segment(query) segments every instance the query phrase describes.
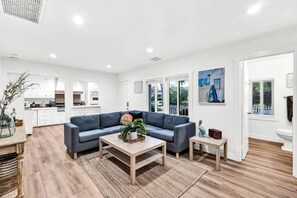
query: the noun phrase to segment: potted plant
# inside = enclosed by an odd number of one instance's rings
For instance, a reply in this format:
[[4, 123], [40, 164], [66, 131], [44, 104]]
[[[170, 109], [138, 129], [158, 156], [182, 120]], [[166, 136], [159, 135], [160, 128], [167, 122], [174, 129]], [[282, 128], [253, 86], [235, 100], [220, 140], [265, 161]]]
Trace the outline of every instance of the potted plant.
[[13, 118], [12, 115], [6, 112], [7, 108], [7, 106], [17, 99], [19, 97], [30, 87], [34, 86], [36, 84], [32, 83], [28, 83], [26, 79], [31, 75], [25, 72], [14, 82], [10, 82], [6, 87], [6, 88], [3, 93], [2, 99], [0, 101], [0, 138], [3, 138], [12, 136], [15, 132], [15, 123]]
[[143, 136], [147, 135], [146, 134], [145, 124], [141, 118], [137, 118], [139, 119], [136, 119], [132, 122], [131, 122], [127, 120], [122, 120], [122, 122], [126, 124], [126, 125], [121, 128], [120, 131], [121, 136], [125, 142], [129, 140], [127, 139], [133, 140], [137, 139], [137, 135], [139, 134]]

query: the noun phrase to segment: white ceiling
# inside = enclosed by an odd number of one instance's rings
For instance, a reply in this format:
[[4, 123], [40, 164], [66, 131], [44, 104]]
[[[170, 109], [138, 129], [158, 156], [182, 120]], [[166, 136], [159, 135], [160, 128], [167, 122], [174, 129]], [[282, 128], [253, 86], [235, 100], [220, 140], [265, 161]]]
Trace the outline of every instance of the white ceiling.
[[[264, 5], [260, 12], [252, 16], [246, 14], [247, 9], [258, 0], [144, 0], [48, 0], [41, 25], [38, 25], [0, 13], [0, 55], [8, 58], [12, 54], [18, 54], [19, 58], [29, 60], [72, 67], [117, 73], [154, 63], [149, 59], [157, 56], [167, 60], [191, 53], [195, 51], [275, 31], [297, 25], [297, 0], [269, 0], [263, 1]], [[81, 26], [75, 25], [72, 21], [72, 17], [78, 14], [84, 18], [85, 24]], [[154, 48], [154, 53], [150, 54], [145, 53], [148, 46]], [[53, 59], [49, 57], [50, 52], [57, 54], [57, 58]], [[105, 68], [108, 64], [112, 65], [111, 69]]]

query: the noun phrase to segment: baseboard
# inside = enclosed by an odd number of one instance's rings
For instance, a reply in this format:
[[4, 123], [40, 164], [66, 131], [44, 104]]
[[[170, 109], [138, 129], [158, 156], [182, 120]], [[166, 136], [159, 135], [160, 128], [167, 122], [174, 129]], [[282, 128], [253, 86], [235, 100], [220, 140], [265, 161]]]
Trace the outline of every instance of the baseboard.
[[258, 140], [262, 140], [266, 141], [264, 140], [268, 141], [280, 143], [284, 143], [282, 139], [281, 139], [270, 137], [265, 136], [261, 135], [253, 134], [249, 134], [249, 138], [260, 139]]
[[[203, 147], [203, 152], [211, 154], [216, 155], [216, 149], [212, 147], [205, 145]], [[230, 152], [227, 152], [227, 158], [231, 160], [238, 161], [235, 158], [235, 154]], [[199, 144], [195, 143], [194, 148], [194, 149], [199, 150]], [[224, 152], [221, 148], [220, 152], [220, 156], [223, 157], [224, 157]]]

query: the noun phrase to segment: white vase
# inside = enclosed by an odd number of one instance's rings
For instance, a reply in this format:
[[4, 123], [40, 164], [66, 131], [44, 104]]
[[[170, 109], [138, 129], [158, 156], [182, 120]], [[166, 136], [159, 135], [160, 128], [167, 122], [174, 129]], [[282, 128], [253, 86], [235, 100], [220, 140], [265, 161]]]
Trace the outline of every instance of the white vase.
[[137, 139], [137, 132], [130, 132], [130, 140], [134, 140]]

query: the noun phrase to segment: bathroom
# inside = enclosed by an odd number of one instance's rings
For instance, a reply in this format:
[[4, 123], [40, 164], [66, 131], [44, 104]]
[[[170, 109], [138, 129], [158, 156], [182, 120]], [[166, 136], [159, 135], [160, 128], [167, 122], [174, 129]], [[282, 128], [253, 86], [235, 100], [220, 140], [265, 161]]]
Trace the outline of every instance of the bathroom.
[[245, 61], [245, 67], [248, 74], [249, 88], [249, 96], [248, 100], [249, 112], [248, 125], [249, 137], [268, 141], [282, 143], [281, 149], [292, 153], [292, 118], [293, 114], [292, 110], [293, 100], [293, 77], [294, 53], [289, 53], [287, 54], [283, 54], [248, 60]]

